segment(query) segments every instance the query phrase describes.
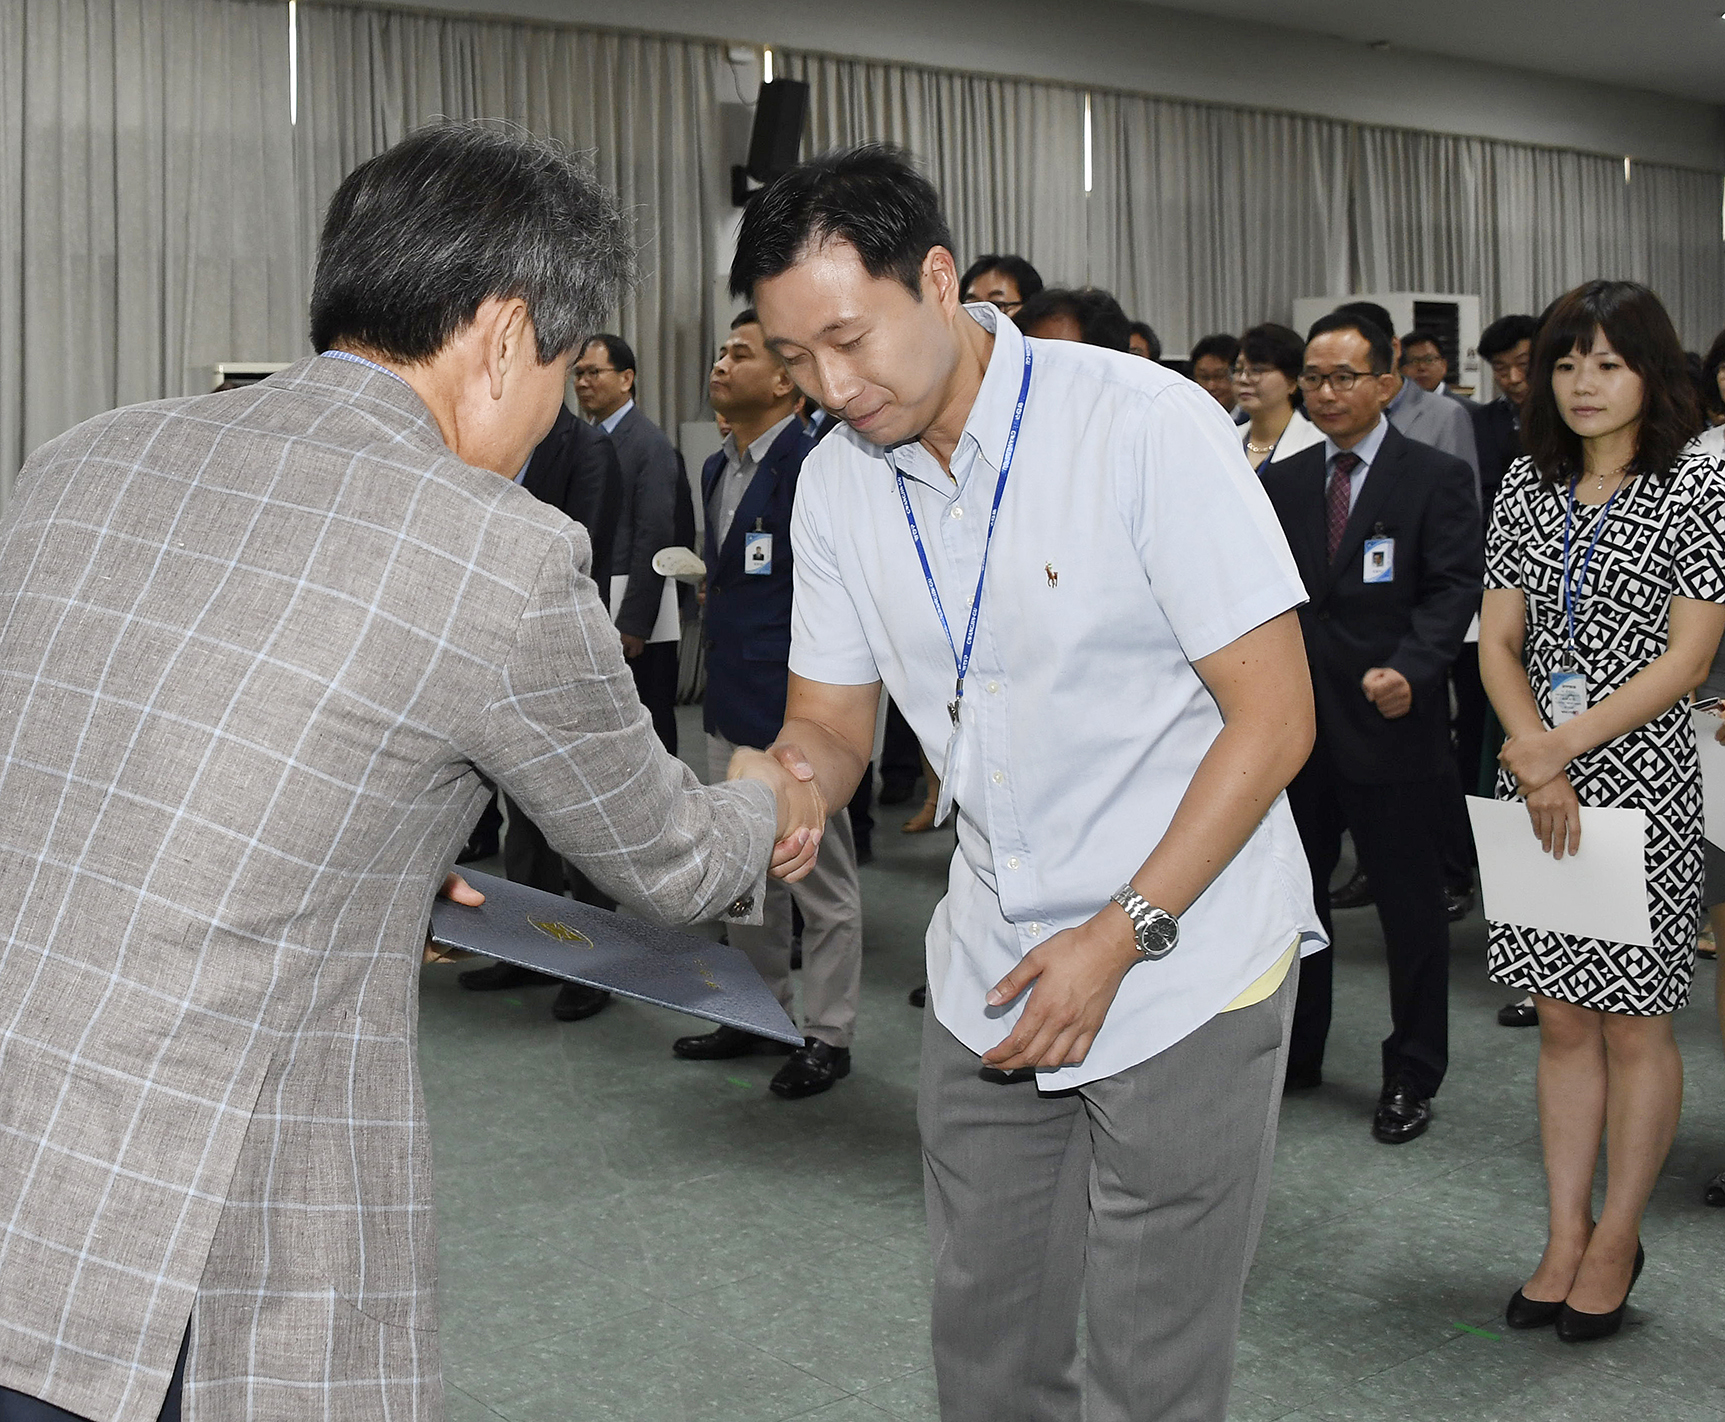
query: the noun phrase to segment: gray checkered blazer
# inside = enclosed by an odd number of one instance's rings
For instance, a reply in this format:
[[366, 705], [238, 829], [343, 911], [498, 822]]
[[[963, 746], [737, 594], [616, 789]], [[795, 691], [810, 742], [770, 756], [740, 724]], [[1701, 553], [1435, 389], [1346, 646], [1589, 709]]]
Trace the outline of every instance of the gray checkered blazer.
[[428, 1144], [416, 1069], [417, 965], [433, 894], [488, 795], [479, 771], [503, 785], [561, 850], [617, 898], [671, 919], [697, 920], [760, 888], [775, 826], [771, 792], [754, 782], [706, 788], [658, 745], [591, 580], [585, 531], [511, 482], [457, 461], [414, 392], [386, 372], [315, 356], [251, 389], [118, 410], [68, 432], [29, 460], [0, 533], [0, 1383], [94, 1419], [153, 1420], [190, 1321], [187, 1422], [312, 1418], [431, 1422], [442, 1415]]

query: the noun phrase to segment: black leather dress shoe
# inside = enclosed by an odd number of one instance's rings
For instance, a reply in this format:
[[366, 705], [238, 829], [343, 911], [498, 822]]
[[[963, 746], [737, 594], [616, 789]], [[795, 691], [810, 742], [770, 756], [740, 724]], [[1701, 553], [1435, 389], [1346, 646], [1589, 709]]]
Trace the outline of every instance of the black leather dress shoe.
[[908, 1004], [920, 1008], [926, 1008], [928, 985], [924, 983], [911, 990], [907, 996]]
[[710, 1033], [680, 1038], [672, 1042], [673, 1055], [686, 1060], [723, 1060], [758, 1054], [788, 1054], [796, 1049], [787, 1044], [726, 1025], [722, 1025]]
[[1330, 902], [1332, 909], [1351, 909], [1370, 905], [1375, 902], [1368, 879], [1364, 871], [1358, 871], [1339, 889], [1332, 891], [1330, 895]]
[[1531, 1001], [1517, 1001], [1500, 1008], [1497, 1013], [1498, 1024], [1507, 1027], [1536, 1027], [1538, 1023], [1537, 1009]]
[[814, 1038], [807, 1038], [803, 1047], [793, 1051], [788, 1061], [775, 1075], [769, 1084], [771, 1090], [783, 1099], [798, 1099], [822, 1093], [849, 1074], [851, 1069], [851, 1049], [836, 1047]]
[[1510, 1328], [1523, 1331], [1536, 1329], [1552, 1325], [1563, 1307], [1562, 1301], [1548, 1301], [1528, 1299], [1519, 1287], [1509, 1300], [1505, 1310], [1505, 1321]]
[[1560, 1341], [1571, 1343], [1599, 1340], [1617, 1333], [1621, 1327], [1628, 1297], [1640, 1275], [1645, 1262], [1645, 1251], [1638, 1241], [1637, 1253], [1630, 1283], [1623, 1300], [1615, 1309], [1603, 1314], [1585, 1313], [1569, 1307], [1567, 1303], [1561, 1305], [1555, 1321], [1556, 1334]]
[[1290, 1064], [1286, 1069], [1284, 1081], [1284, 1090], [1307, 1090], [1316, 1088], [1322, 1085], [1321, 1067]]
[[1399, 1079], [1387, 1084], [1380, 1096], [1372, 1126], [1372, 1136], [1381, 1143], [1400, 1144], [1422, 1135], [1430, 1125], [1432, 1114], [1430, 1099], [1421, 1097], [1404, 1081]]
[[608, 991], [577, 982], [565, 982], [553, 1002], [552, 1014], [555, 1019], [566, 1022], [582, 1020], [593, 1016], [606, 1007], [612, 999], [612, 994]]
[[462, 972], [458, 978], [460, 985], [467, 990], [480, 991], [495, 991], [548, 984], [559, 980], [549, 975], [505, 962], [497, 962], [489, 967]]
[[1475, 904], [1475, 896], [1471, 887], [1456, 887], [1446, 886], [1443, 891], [1443, 899], [1447, 918], [1451, 923], [1461, 921], [1471, 912]]
[[1725, 1207], [1725, 1170], [1721, 1172], [1709, 1181], [1704, 1189], [1703, 1201], [1707, 1206], [1716, 1207]]

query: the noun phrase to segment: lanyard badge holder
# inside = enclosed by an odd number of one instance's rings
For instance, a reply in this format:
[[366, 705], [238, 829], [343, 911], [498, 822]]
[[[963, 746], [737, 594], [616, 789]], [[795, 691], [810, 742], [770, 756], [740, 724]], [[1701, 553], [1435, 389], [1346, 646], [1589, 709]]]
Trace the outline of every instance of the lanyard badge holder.
[[902, 504], [933, 605], [953, 655], [956, 674], [954, 697], [946, 706], [951, 722], [935, 819], [936, 825], [944, 823], [952, 808], [955, 787], [963, 767], [962, 708], [966, 676], [972, 655], [981, 607], [989, 555], [1003, 497], [1016, 448], [1031, 380], [1033, 358], [1030, 344], [1025, 341], [1022, 383], [1002, 461], [985, 540], [982, 560], [962, 650], [955, 643], [908, 494], [903, 473], [893, 464], [895, 477]]
[[1561, 725], [1586, 711], [1590, 703], [1587, 678], [1580, 668], [1575, 639], [1575, 607], [1584, 590], [1593, 554], [1622, 486], [1615, 490], [1602, 511], [1573, 582], [1570, 574], [1572, 529], [1577, 481], [1572, 479], [1566, 498], [1563, 550], [1561, 602], [1565, 618], [1565, 654], [1558, 668], [1550, 675], [1550, 711], [1553, 726]]

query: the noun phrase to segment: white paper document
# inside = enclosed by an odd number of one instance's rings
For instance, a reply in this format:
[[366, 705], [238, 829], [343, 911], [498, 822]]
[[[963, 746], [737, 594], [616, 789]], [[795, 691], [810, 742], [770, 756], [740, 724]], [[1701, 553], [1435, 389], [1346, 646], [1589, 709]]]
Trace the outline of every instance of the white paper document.
[[1718, 848], [1725, 849], [1725, 745], [1718, 744], [1716, 737], [1722, 723], [1720, 717], [1710, 712], [1694, 712], [1691, 717], [1696, 731], [1703, 784], [1704, 809], [1703, 814], [1704, 837]]
[[1525, 927], [1642, 946], [1654, 945], [1645, 869], [1646, 817], [1640, 809], [1581, 808], [1581, 848], [1559, 861], [1543, 850], [1524, 802], [1467, 797], [1467, 804], [1478, 854], [1483, 911], [1488, 919]]

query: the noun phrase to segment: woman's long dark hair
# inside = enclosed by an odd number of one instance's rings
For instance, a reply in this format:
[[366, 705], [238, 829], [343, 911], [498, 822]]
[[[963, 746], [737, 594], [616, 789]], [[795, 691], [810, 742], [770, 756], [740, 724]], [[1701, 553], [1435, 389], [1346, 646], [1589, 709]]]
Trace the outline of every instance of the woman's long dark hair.
[[1583, 471], [1582, 440], [1563, 420], [1551, 387], [1556, 362], [1575, 350], [1587, 355], [1600, 334], [1644, 383], [1644, 401], [1630, 473], [1660, 476], [1672, 469], [1685, 445], [1701, 430], [1702, 420], [1682, 345], [1661, 301], [1648, 287], [1635, 282], [1595, 280], [1577, 288], [1556, 301], [1545, 316], [1535, 344], [1529, 374], [1530, 391], [1522, 417], [1523, 444], [1543, 480], [1562, 487]]

